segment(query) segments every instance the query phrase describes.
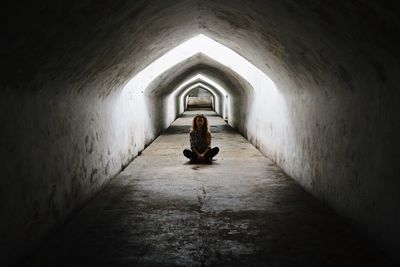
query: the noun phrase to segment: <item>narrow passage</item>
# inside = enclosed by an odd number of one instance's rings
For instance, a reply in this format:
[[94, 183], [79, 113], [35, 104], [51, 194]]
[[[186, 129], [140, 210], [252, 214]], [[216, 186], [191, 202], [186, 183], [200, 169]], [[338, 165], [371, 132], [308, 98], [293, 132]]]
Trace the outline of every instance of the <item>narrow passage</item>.
[[[31, 258], [26, 262], [27, 266], [236, 266], [392, 266], [381, 252], [360, 237], [338, 217], [302, 189], [279, 168], [213, 112], [209, 111], [187, 111], [179, 118], [119, 175], [114, 179]], [[193, 116], [200, 112], [204, 113], [208, 118], [213, 137], [211, 145], [220, 147], [220, 151], [212, 165], [190, 165], [181, 151], [189, 146], [188, 134]]]

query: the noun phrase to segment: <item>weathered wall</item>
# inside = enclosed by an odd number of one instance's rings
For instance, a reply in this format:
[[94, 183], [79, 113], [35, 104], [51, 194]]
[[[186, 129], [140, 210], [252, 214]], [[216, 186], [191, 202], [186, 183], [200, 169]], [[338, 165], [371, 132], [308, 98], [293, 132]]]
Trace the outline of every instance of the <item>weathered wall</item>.
[[[128, 124], [122, 119], [123, 111], [118, 107], [119, 93], [129, 78], [176, 43], [182, 41], [183, 35], [154, 47], [143, 45], [147, 30], [162, 40], [164, 34], [173, 36], [176, 29], [167, 21], [161, 25], [142, 27], [143, 18], [163, 8], [183, 8], [186, 3], [159, 2], [160, 6], [152, 6], [144, 1], [137, 1], [133, 4], [128, 1], [116, 1], [108, 4], [97, 1], [83, 1], [67, 4], [45, 1], [38, 3], [18, 3], [2, 6], [1, 27], [2, 37], [1, 48], [0, 113], [2, 124], [0, 156], [4, 166], [1, 171], [0, 202], [0, 264], [15, 262], [30, 253], [56, 225], [62, 222], [70, 213], [98, 191], [101, 186], [122, 169], [154, 137], [154, 133], [144, 127], [145, 123]], [[132, 61], [131, 53], [150, 54], [153, 49], [157, 50], [154, 56]], [[186, 22], [193, 15], [187, 12], [180, 18]], [[185, 23], [188, 31], [192, 31], [190, 23]], [[141, 41], [131, 35], [143, 36]], [[176, 18], [172, 25], [181, 19]]]
[[[309, 1], [302, 4], [291, 1], [248, 4], [246, 9], [240, 2], [232, 2], [229, 9], [215, 3], [203, 8], [225, 20], [225, 25], [214, 25], [211, 19], [204, 19], [205, 28], [213, 29], [214, 38], [235, 49], [240, 42], [239, 50], [242, 54], [265, 71], [275, 82], [281, 93], [284, 105], [280, 105], [274, 110], [269, 110], [275, 115], [273, 124], [267, 115], [257, 123], [258, 131], [253, 124], [247, 124], [243, 131], [249, 139], [311, 193], [323, 200], [384, 248], [392, 256], [398, 258], [397, 241], [400, 237], [400, 215], [396, 209], [400, 204], [400, 195], [395, 192], [400, 183], [396, 177], [399, 143], [397, 137], [399, 130], [399, 112], [398, 108], [399, 94], [396, 89], [399, 53], [396, 47], [400, 43], [394, 37], [399, 28], [399, 20], [395, 12], [399, 8], [388, 2], [384, 3], [338, 2], [328, 4]], [[215, 27], [228, 29], [223, 34], [234, 36], [228, 40]], [[241, 42], [244, 38], [253, 40], [252, 44]], [[260, 57], [252, 55], [255, 51], [266, 56]], [[260, 23], [266, 27], [257, 32]]]
[[201, 107], [209, 108], [213, 108], [213, 97], [212, 93], [203, 88], [199, 87], [200, 88], [196, 88], [189, 92], [189, 94], [186, 99], [186, 106], [189, 108], [194, 108], [198, 107], [203, 108]]
[[187, 107], [190, 108], [212, 108], [212, 96], [204, 97], [205, 96], [200, 97], [192, 96], [194, 97], [190, 96], [187, 99]]
[[[242, 55], [270, 76], [279, 89], [274, 92], [261, 90], [244, 92], [246, 100], [234, 96], [231, 104], [244, 109], [231, 122], [258, 147], [310, 192], [330, 205], [393, 256], [400, 260], [396, 242], [400, 239], [398, 207], [400, 203], [398, 172], [399, 93], [397, 88], [400, 65], [398, 4], [394, 1], [295, 1], [289, 0], [253, 1], [126, 1], [120, 0], [109, 2], [85, 0], [78, 3], [46, 1], [24, 5], [17, 3], [3, 6], [0, 26], [3, 40], [0, 44], [1, 58], [0, 71], [2, 131], [0, 135], [2, 161], [6, 163], [2, 170], [0, 193], [0, 262], [11, 261], [31, 250], [53, 226], [89, 197], [157, 135], [162, 121], [146, 103], [155, 103], [168, 91], [145, 95], [140, 92], [132, 98], [133, 106], [126, 107], [120, 102], [120, 93], [126, 82], [141, 70], [169, 50], [198, 33], [204, 33]], [[246, 84], [236, 78], [239, 88], [248, 88]], [[246, 108], [252, 107], [247, 117], [243, 115]], [[217, 66], [223, 73], [229, 70]]]
[[0, 155], [3, 165], [1, 179], [0, 201], [1, 261], [6, 257], [12, 258], [30, 251], [37, 243], [56, 223], [62, 221], [69, 213], [94, 194], [106, 182], [131, 160], [143, 146], [132, 149], [131, 138], [122, 128], [117, 131], [111, 126], [115, 124], [113, 113], [116, 98], [112, 96], [105, 100], [90, 96], [77, 97], [66, 93], [53, 94], [55, 93], [15, 94], [10, 92], [6, 94], [1, 94], [2, 133], [1, 144], [2, 151]]

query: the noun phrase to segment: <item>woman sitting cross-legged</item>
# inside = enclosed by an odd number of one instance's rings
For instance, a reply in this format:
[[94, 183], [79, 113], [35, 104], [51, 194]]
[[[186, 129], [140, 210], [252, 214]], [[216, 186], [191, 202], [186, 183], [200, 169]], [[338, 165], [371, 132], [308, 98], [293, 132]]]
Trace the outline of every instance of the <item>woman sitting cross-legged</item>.
[[208, 122], [206, 117], [202, 114], [200, 115], [196, 115], [193, 120], [192, 125], [192, 130], [190, 133], [190, 140], [191, 150], [187, 149], [183, 151], [184, 156], [190, 159], [190, 163], [211, 163], [214, 156], [218, 154], [220, 148], [216, 147], [211, 149], [211, 134], [208, 129]]

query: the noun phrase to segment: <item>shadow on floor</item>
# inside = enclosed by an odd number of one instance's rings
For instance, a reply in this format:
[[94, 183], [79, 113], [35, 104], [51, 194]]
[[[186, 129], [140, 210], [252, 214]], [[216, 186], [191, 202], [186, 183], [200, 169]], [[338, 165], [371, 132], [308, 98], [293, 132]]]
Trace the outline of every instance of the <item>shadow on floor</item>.
[[[191, 130], [191, 126], [187, 125], [182, 125], [184, 126], [171, 126], [162, 132], [162, 134], [168, 135], [181, 134], [189, 134]], [[210, 126], [210, 132], [213, 133], [217, 133], [226, 132], [233, 133], [237, 131], [230, 126], [228, 125], [219, 125], [217, 126]]]

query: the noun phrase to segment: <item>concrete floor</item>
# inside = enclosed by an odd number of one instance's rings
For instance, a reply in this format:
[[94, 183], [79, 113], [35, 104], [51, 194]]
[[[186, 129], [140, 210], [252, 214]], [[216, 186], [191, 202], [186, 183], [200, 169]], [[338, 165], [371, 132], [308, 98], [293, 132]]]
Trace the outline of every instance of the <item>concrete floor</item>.
[[82, 209], [30, 259], [26, 262], [26, 266], [234, 266], [394, 266], [383, 254], [359, 236], [337, 216], [304, 191], [278, 167], [211, 111], [200, 111], [208, 115], [213, 136], [213, 146], [219, 146], [221, 150], [212, 165], [190, 165], [181, 151], [188, 146], [188, 134], [192, 117], [197, 111], [186, 112], [177, 120], [101, 192]]

